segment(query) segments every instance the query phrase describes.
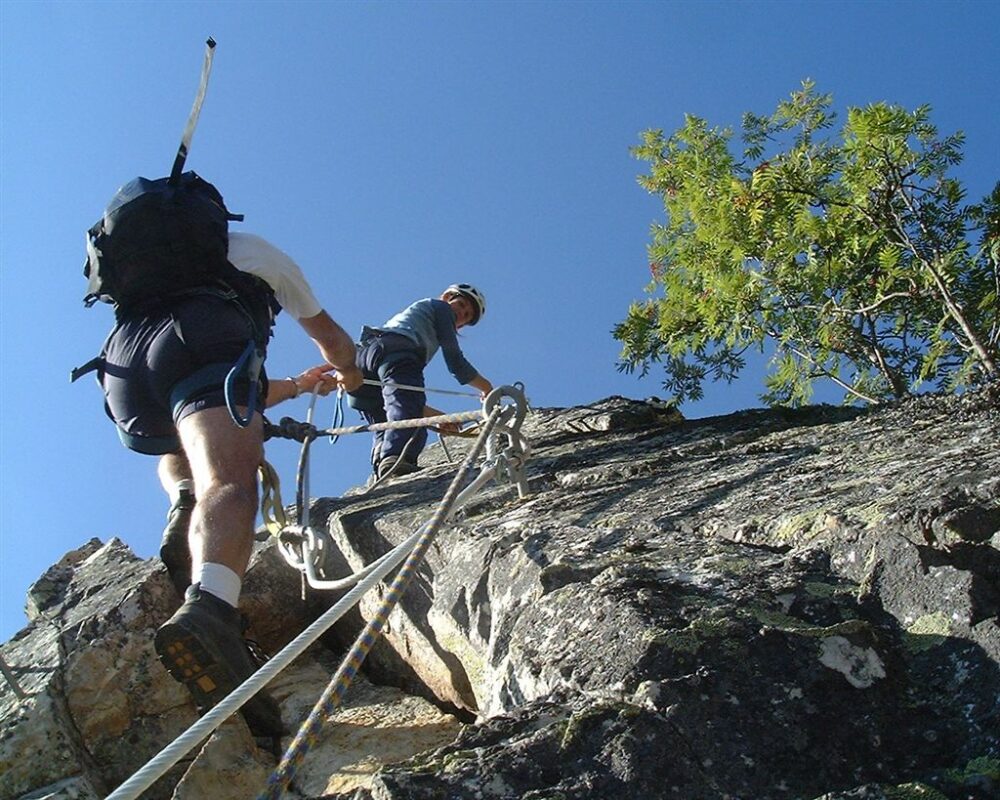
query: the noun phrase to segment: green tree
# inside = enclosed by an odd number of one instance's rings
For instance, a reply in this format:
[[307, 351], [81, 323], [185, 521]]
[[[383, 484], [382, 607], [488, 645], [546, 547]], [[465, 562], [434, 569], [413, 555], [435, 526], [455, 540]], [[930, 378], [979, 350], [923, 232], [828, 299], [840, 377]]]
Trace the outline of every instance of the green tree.
[[963, 134], [939, 136], [926, 106], [912, 111], [884, 103], [849, 110], [840, 135], [834, 134], [830, 95], [819, 94], [808, 80], [769, 116], [743, 115], [741, 156], [731, 152], [732, 132], [711, 127], [693, 115], [668, 139], [661, 130], [647, 130], [633, 153], [650, 165], [639, 185], [662, 197], [667, 219], [651, 231], [649, 300], [633, 304], [613, 335], [622, 342], [621, 370], [648, 372], [654, 363], [663, 364], [666, 388], [680, 401], [702, 397], [704, 379], [733, 380], [743, 368], [748, 349], [773, 353], [762, 399], [772, 405], [808, 403], [815, 380], [830, 379], [845, 390], [845, 402], [876, 402], [913, 393], [923, 386], [952, 392], [998, 378], [998, 289], [1000, 285], [1000, 182], [980, 204], [965, 204], [963, 187], [948, 172], [962, 160]]

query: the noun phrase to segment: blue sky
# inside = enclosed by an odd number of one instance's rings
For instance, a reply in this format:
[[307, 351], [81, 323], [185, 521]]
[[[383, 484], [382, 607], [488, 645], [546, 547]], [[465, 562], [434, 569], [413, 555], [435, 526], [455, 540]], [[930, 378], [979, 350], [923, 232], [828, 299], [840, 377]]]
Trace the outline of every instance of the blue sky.
[[[83, 235], [119, 185], [138, 174], [154, 178], [168, 172], [194, 96], [206, 37], [219, 41], [212, 81], [187, 165], [218, 185], [231, 209], [247, 216], [240, 229], [260, 233], [300, 262], [324, 306], [352, 333], [455, 281], [475, 282], [489, 297], [487, 318], [462, 336], [466, 355], [494, 383], [522, 381], [534, 406], [582, 405], [615, 393], [638, 398], [662, 393], [655, 375], [641, 380], [615, 371], [618, 348], [609, 332], [646, 284], [649, 225], [662, 216], [661, 205], [635, 184], [643, 165], [628, 153], [645, 128], [677, 129], [690, 112], [717, 124], [738, 126], [742, 111], [768, 112], [809, 76], [834, 97], [836, 109], [886, 100], [910, 107], [929, 102], [941, 131], [966, 131], [966, 162], [958, 173], [978, 198], [1000, 177], [996, 77], [1000, 72], [1000, 5], [986, 2], [368, 2], [4, 2], [0, 4], [0, 605], [0, 641], [22, 628], [25, 591], [46, 568], [91, 537], [121, 537], [143, 558], [156, 552], [166, 509], [152, 459], [131, 454], [119, 444], [92, 379], [69, 385], [68, 371], [97, 353], [112, 318], [109, 307], [82, 308]], [[367, 436], [314, 447], [313, 495], [336, 495], [367, 477]], [[760, 367], [737, 384], [708, 386], [705, 399], [682, 409], [690, 419], [759, 405]], [[295, 372], [318, 361], [312, 345], [288, 317], [280, 319], [268, 366], [275, 377]], [[279, 440], [268, 445], [268, 457], [284, 477], [286, 502], [292, 500], [296, 448]], [[427, 386], [458, 389], [438, 358], [427, 371]], [[471, 408], [469, 400], [440, 396], [430, 401], [449, 412]], [[305, 399], [274, 410], [304, 419]], [[317, 410], [326, 425], [334, 409], [329, 401]]]

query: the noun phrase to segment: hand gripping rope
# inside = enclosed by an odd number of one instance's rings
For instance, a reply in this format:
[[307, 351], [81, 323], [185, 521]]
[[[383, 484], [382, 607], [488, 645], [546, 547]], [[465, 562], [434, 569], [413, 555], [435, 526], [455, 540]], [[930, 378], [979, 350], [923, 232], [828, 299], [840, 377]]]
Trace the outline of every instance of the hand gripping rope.
[[[278, 800], [287, 787], [311, 746], [316, 742], [321, 724], [342, 701], [346, 692], [439, 530], [490, 478], [505, 478], [515, 483], [522, 498], [528, 492], [523, 467], [529, 448], [519, 429], [526, 415], [527, 403], [521, 387], [503, 386], [488, 394], [481, 411], [468, 412], [485, 421], [476, 440], [460, 466], [433, 517], [402, 543], [355, 575], [336, 581], [320, 581], [320, 588], [342, 588], [354, 585], [343, 597], [245, 681], [105, 799], [110, 800], [134, 800], [324, 634], [341, 617], [358, 603], [364, 595], [405, 561], [374, 616], [366, 626], [289, 747], [258, 800]], [[291, 552], [312, 585], [315, 574], [315, 557], [308, 543], [314, 538], [320, 548], [324, 543], [308, 525], [308, 495], [302, 486], [308, 457], [300, 457], [300, 484], [299, 491], [305, 544], [301, 556]], [[308, 423], [297, 423], [295, 439], [303, 442], [304, 451], [317, 436], [379, 429], [386, 424], [401, 427], [417, 427], [411, 421], [320, 431]], [[486, 457], [480, 473], [465, 489], [460, 488], [468, 471], [485, 449]], [[468, 418], [468, 413], [420, 420], [428, 425], [458, 417]], [[515, 403], [502, 405], [504, 397]]]

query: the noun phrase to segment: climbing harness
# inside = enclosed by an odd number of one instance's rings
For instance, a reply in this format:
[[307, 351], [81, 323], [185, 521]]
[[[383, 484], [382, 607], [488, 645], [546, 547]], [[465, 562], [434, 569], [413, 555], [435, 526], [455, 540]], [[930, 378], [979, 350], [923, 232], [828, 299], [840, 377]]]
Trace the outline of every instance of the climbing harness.
[[[266, 435], [295, 439], [304, 445], [299, 461], [297, 495], [298, 525], [289, 525], [278, 497], [278, 478], [271, 465], [261, 465], [262, 480], [270, 486], [268, 511], [264, 518], [269, 531], [278, 538], [280, 551], [314, 589], [349, 589], [343, 597], [245, 681], [105, 799], [134, 800], [325, 633], [341, 617], [358, 604], [364, 595], [403, 563], [380, 604], [289, 747], [258, 800], [278, 800], [316, 739], [321, 725], [340, 703], [365, 658], [379, 637], [393, 608], [402, 596], [432, 542], [446, 522], [491, 479], [506, 480], [516, 485], [521, 498], [529, 491], [523, 468], [531, 449], [520, 430], [528, 408], [521, 384], [495, 388], [485, 399], [482, 410], [413, 420], [319, 430], [310, 423], [283, 418], [278, 426], [265, 424]], [[308, 455], [310, 443], [320, 436], [474, 420], [484, 421], [480, 430], [431, 519], [399, 545], [353, 575], [331, 581], [318, 574], [327, 547], [333, 547], [328, 535], [318, 533], [310, 524], [308, 501]], [[466, 474], [485, 451], [485, 458], [478, 475], [463, 489]]]

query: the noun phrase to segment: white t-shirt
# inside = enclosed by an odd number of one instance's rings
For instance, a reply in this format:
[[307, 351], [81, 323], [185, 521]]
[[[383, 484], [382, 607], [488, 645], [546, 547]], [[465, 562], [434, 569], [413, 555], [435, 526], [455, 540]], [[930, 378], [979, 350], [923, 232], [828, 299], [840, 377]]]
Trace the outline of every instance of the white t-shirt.
[[252, 274], [266, 281], [275, 293], [276, 298], [284, 310], [297, 319], [309, 318], [318, 314], [322, 309], [300, 268], [288, 255], [259, 236], [243, 232], [230, 232], [228, 239], [228, 259], [238, 269]]

